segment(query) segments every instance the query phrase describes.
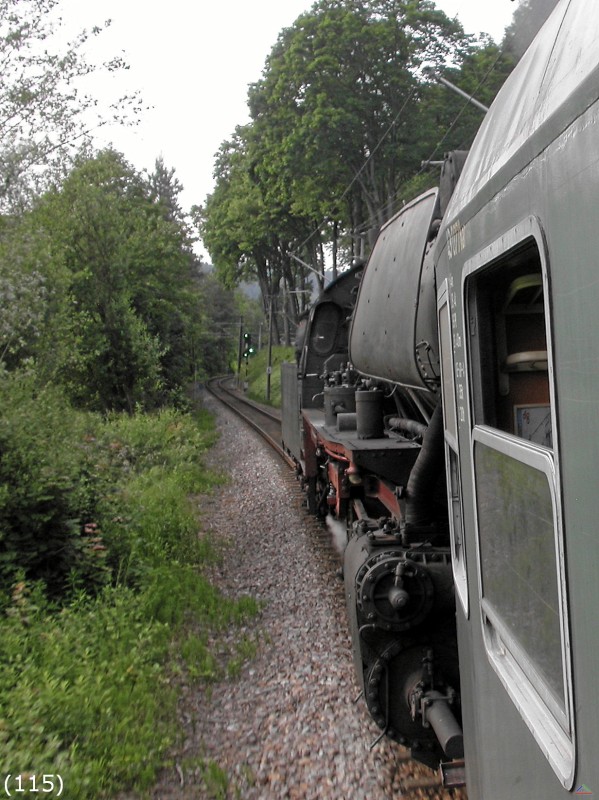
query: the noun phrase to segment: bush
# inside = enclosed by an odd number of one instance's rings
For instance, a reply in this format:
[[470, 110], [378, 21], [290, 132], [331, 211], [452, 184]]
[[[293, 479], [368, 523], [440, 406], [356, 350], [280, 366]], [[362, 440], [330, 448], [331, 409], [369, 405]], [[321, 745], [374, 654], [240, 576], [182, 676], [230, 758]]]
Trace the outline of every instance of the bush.
[[102, 486], [94, 474], [94, 462], [90, 444], [94, 439], [91, 429], [97, 420], [71, 409], [64, 401], [59, 391], [51, 387], [38, 388], [31, 374], [1, 372], [0, 379], [0, 590], [4, 595], [19, 571], [29, 580], [42, 580], [52, 595], [57, 596], [64, 592], [71, 579], [83, 580], [91, 587], [101, 585], [107, 580], [100, 550], [95, 550], [95, 514]]
[[176, 708], [176, 671], [183, 669], [187, 680], [214, 680], [226, 669], [232, 672], [254, 650], [245, 642], [238, 653], [230, 653], [230, 668], [220, 663], [212, 650], [215, 631], [232, 624], [241, 624], [258, 611], [257, 603], [248, 598], [234, 601], [224, 598], [190, 565], [165, 565], [156, 569], [141, 593], [125, 587], [106, 588], [95, 598], [80, 597], [56, 614], [51, 614], [40, 588], [20, 582], [14, 587], [9, 613], [0, 624], [3, 647], [0, 653], [0, 774], [14, 773], [16, 763], [20, 772], [60, 774], [65, 784], [65, 797], [101, 798], [121, 788], [134, 787], [140, 793], [151, 784], [177, 737]]
[[193, 416], [169, 409], [153, 414], [113, 415], [104, 421], [99, 415], [73, 410], [65, 401], [60, 391], [50, 385], [39, 389], [32, 374], [21, 373], [0, 373], [0, 596], [5, 598], [18, 573], [28, 581], [43, 581], [50, 596], [57, 600], [78, 588], [93, 593], [111, 581], [118, 581], [123, 575], [139, 577], [145, 564], [158, 562], [163, 556], [173, 557], [181, 542], [195, 539], [189, 535], [196, 527], [195, 515], [187, 494], [206, 490], [216, 478], [201, 468], [200, 456], [214, 439], [214, 428], [207, 414]]
[[152, 415], [114, 416], [110, 418], [103, 433], [103, 470], [113, 474], [112, 490], [106, 494], [99, 506], [103, 542], [107, 549], [107, 560], [115, 581], [137, 586], [142, 585], [145, 573], [166, 561], [182, 560], [190, 563], [198, 563], [210, 555], [207, 543], [197, 536], [197, 513], [190, 498], [192, 494], [208, 490], [218, 479], [202, 467], [201, 455], [215, 438], [214, 427], [206, 414], [193, 417], [173, 410], [165, 410]]
[[[73, 414], [50, 389], [38, 393], [24, 375], [5, 380], [0, 435], [7, 457], [0, 460], [4, 485], [22, 484], [20, 493], [4, 492], [2, 509], [4, 529], [14, 536], [2, 539], [2, 576], [5, 592], [4, 612], [0, 620], [0, 774], [18, 771], [62, 775], [66, 797], [104, 798], [131, 786], [142, 793], [155, 779], [177, 737], [177, 682], [213, 679], [225, 672], [233, 675], [256, 648], [247, 638], [238, 645], [215, 644], [219, 630], [244, 622], [259, 609], [250, 597], [235, 602], [222, 596], [202, 574], [202, 565], [216, 554], [206, 537], [198, 537], [198, 520], [189, 494], [207, 489], [217, 479], [201, 467], [201, 454], [216, 435], [210, 418], [165, 411], [153, 415], [113, 416], [104, 422], [98, 416]], [[99, 549], [89, 558], [100, 561], [104, 585], [93, 584], [91, 597], [77, 544], [87, 536]], [[37, 510], [44, 496], [62, 501], [61, 511], [46, 516]], [[35, 569], [34, 553], [53, 552], [47, 572]], [[76, 557], [56, 574], [59, 544]], [[71, 571], [66, 593], [46, 595], [48, 587], [56, 590], [70, 565]], [[24, 528], [7, 527], [16, 517], [17, 500]], [[27, 559], [19, 560], [19, 540], [28, 543]], [[26, 528], [28, 514], [37, 514], [34, 529]]]
[[48, 614], [39, 593], [27, 598], [25, 584], [19, 584], [12, 615], [2, 625], [3, 649], [0, 658], [0, 772], [7, 775], [17, 763], [21, 772], [60, 774], [65, 784], [65, 797], [98, 797], [107, 788], [134, 783], [141, 789], [153, 779], [162, 754], [173, 741], [172, 717], [175, 699], [160, 665], [168, 651], [170, 632], [165, 624], [145, 617], [143, 599], [126, 589], [106, 590], [95, 599], [76, 602], [56, 615]]

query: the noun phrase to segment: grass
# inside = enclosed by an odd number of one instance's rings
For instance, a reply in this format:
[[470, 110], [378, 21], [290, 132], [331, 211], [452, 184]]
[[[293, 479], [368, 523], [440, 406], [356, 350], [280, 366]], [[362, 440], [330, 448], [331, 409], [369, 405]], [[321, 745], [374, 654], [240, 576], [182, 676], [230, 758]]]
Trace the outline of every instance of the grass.
[[[206, 470], [200, 457], [216, 438], [211, 417], [167, 411], [155, 415], [115, 416], [107, 421], [89, 420], [85, 442], [89, 496], [95, 498], [94, 540], [103, 583], [96, 581], [90, 594], [80, 573], [72, 579], [68, 593], [59, 600], [47, 593], [45, 584], [17, 574], [0, 610], [0, 774], [30, 773], [62, 776], [65, 798], [107, 798], [122, 790], [134, 789], [142, 793], [151, 786], [178, 738], [177, 687], [180, 682], [207, 681], [239, 673], [242, 663], [255, 652], [256, 643], [243, 636], [225, 659], [212, 651], [219, 632], [233, 625], [243, 625], [260, 610], [251, 597], [233, 601], [221, 595], [201, 572], [204, 565], [218, 559], [218, 547], [198, 534], [198, 517], [191, 498], [217, 485], [220, 479]], [[208, 768], [216, 797], [225, 790], [226, 778], [213, 768]]]

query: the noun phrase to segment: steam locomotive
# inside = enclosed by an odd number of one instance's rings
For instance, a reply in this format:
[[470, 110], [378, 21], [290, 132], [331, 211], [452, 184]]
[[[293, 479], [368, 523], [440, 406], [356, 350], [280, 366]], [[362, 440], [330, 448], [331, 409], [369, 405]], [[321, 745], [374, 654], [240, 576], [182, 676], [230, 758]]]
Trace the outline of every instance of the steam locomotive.
[[311, 510], [343, 526], [345, 591], [356, 673], [366, 703], [381, 732], [410, 748], [414, 756], [433, 768], [441, 763], [448, 786], [466, 782], [471, 800], [511, 800], [599, 794], [599, 621], [599, 490], [599, 448], [594, 438], [599, 412], [599, 363], [592, 346], [599, 338], [599, 6], [580, 0], [561, 1], [491, 106], [469, 153], [449, 153], [438, 186], [409, 203], [383, 227], [367, 263], [352, 267], [324, 290], [297, 333], [298, 361], [282, 367], [283, 443], [295, 459]]

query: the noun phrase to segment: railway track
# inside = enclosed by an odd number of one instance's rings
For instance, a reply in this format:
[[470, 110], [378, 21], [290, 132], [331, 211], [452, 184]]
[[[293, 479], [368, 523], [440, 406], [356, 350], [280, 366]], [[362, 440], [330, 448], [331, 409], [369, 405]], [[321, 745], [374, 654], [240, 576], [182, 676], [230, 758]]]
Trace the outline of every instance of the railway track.
[[[212, 379], [205, 387], [216, 399], [224, 404], [256, 431], [291, 469], [285, 478], [290, 490], [305, 503], [305, 498], [299, 484], [295, 470], [295, 464], [281, 445], [281, 416], [279, 410], [263, 406], [248, 399], [234, 386], [234, 378], [229, 376]], [[412, 759], [408, 751], [400, 747], [400, 754], [394, 753], [397, 786], [400, 792], [399, 796], [405, 800], [421, 800], [427, 798], [438, 800], [467, 800], [466, 790], [447, 790], [443, 788], [439, 774], [428, 771]], [[328, 575], [336, 574], [342, 562], [338, 550], [334, 547], [331, 534], [324, 522], [309, 514], [306, 507], [305, 512], [306, 529], [322, 567]], [[344, 594], [341, 583], [339, 590], [340, 601], [344, 606]]]
[[294, 462], [283, 449], [281, 443], [282, 439], [281, 432], [281, 414], [277, 409], [266, 407], [252, 401], [241, 394], [234, 386], [234, 377], [229, 376], [216, 378], [208, 382], [206, 388], [220, 401], [231, 409], [257, 432], [291, 468], [295, 467]]

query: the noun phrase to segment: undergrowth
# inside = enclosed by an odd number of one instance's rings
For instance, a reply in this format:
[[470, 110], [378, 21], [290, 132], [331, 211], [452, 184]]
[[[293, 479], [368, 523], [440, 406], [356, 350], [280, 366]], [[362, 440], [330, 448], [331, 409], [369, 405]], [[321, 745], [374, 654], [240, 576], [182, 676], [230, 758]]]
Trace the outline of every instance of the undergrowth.
[[107, 419], [74, 411], [51, 389], [38, 391], [27, 377], [1, 378], [0, 457], [0, 774], [61, 775], [66, 800], [104, 798], [129, 787], [142, 793], [155, 779], [177, 737], [177, 686], [180, 681], [213, 680], [224, 674], [236, 674], [242, 660], [252, 655], [252, 645], [243, 639], [227, 661], [211, 652], [216, 631], [247, 621], [259, 609], [251, 598], [233, 601], [221, 596], [202, 573], [202, 567], [219, 556], [209, 538], [198, 536], [198, 518], [192, 498], [218, 484], [220, 477], [205, 470], [200, 457], [215, 438], [211, 417], [168, 410], [151, 415], [113, 416]]

